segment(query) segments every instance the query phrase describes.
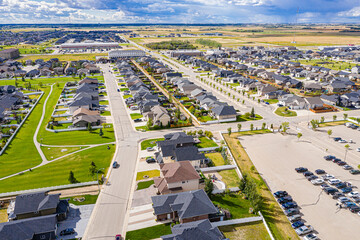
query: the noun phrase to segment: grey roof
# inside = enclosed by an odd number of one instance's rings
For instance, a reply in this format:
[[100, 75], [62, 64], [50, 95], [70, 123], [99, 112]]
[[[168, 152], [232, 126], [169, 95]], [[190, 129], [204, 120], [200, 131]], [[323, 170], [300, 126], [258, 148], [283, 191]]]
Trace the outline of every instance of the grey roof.
[[71, 106], [92, 106], [92, 102], [91, 98], [85, 97], [80, 97], [78, 98], [77, 98], [72, 102], [68, 105]]
[[180, 219], [184, 219], [208, 214], [214, 214], [218, 212], [218, 211], [204, 191], [205, 190], [200, 189], [200, 190], [191, 191], [174, 194], [170, 194], [157, 196], [153, 196], [152, 199], [155, 215], [171, 213], [172, 212], [177, 212]]
[[212, 110], [212, 112], [218, 116], [224, 116], [235, 115], [237, 114], [236, 111], [233, 106], [225, 105], [221, 105], [214, 107]]
[[31, 213], [43, 210], [52, 209], [56, 208], [59, 202], [59, 198], [60, 194], [52, 194], [48, 195], [47, 192], [39, 192], [37, 193], [33, 193], [18, 195], [16, 198], [14, 212], [15, 215], [29, 213]]
[[185, 134], [186, 133], [180, 132], [174, 132], [176, 133], [172, 133], [164, 135], [165, 139], [164, 141], [159, 141], [158, 140], [157, 145], [161, 151], [163, 157], [171, 156], [175, 156], [175, 149], [184, 145], [193, 145], [195, 142], [193, 137]]
[[2, 223], [0, 223], [0, 239], [13, 240], [32, 240], [35, 234], [45, 233], [52, 232], [55, 234], [57, 219], [55, 214], [53, 215], [44, 216], [38, 217], [25, 219], [23, 220], [19, 220]]
[[205, 159], [205, 155], [203, 153], [199, 153], [198, 148], [194, 146], [189, 146], [187, 147], [183, 147], [177, 148], [174, 150], [174, 154], [176, 159], [176, 161], [190, 161], [201, 160]]
[[209, 240], [219, 240], [224, 239], [223, 235], [217, 227], [213, 227], [208, 219], [204, 219], [206, 220], [203, 220], [176, 225], [172, 227], [171, 232], [172, 230], [172, 234], [166, 235], [160, 237], [164, 240], [200, 240], [204, 239]]

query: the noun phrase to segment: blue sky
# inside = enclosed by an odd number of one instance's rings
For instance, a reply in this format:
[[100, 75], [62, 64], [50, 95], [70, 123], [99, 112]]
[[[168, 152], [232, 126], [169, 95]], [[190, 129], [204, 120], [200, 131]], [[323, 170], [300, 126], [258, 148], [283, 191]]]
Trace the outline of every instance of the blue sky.
[[297, 23], [319, 23], [360, 22], [360, 0], [0, 0], [0, 23], [7, 23], [120, 23], [240, 23], [295, 23], [297, 9], [299, 9]]

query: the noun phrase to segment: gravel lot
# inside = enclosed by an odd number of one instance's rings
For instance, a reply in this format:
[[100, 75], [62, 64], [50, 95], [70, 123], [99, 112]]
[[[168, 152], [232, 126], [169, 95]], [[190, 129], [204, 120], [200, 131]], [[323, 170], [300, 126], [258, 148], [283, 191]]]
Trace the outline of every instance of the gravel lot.
[[[327, 137], [326, 131], [314, 134], [315, 138], [306, 135], [298, 142], [296, 135], [266, 134], [241, 137], [241, 142], [252, 160], [257, 169], [269, 186], [272, 192], [280, 190], [286, 190], [300, 206], [300, 210], [307, 224], [312, 225], [320, 238], [328, 240], [351, 239], [360, 235], [360, 216], [345, 209], [339, 210], [336, 205], [336, 201], [322, 191], [320, 187], [312, 185], [303, 175], [295, 172], [294, 168], [302, 166], [307, 168], [313, 172], [317, 169], [322, 169], [343, 181], [350, 181], [353, 185], [360, 186], [360, 175], [355, 176], [344, 170], [335, 164], [324, 160], [322, 156], [327, 155], [324, 146], [329, 146], [329, 153], [331, 148], [342, 150], [343, 146], [336, 147], [337, 143]], [[339, 136], [348, 139], [347, 134], [355, 135], [360, 133], [342, 126], [337, 127], [330, 127], [333, 131], [333, 136]], [[352, 162], [356, 161], [356, 154], [348, 159]], [[360, 141], [352, 137], [353, 141]], [[305, 134], [312, 134], [308, 132]]]

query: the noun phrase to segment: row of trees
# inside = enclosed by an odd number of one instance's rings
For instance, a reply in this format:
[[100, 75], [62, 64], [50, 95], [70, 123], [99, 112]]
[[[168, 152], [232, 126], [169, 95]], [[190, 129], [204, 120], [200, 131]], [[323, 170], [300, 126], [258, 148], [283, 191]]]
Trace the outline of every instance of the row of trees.
[[201, 39], [197, 39], [195, 42], [198, 44], [204, 45], [205, 46], [217, 48], [222, 47], [222, 44], [218, 42], [213, 40], [205, 39], [199, 38]]
[[183, 49], [195, 49], [197, 48], [188, 41], [172, 40], [170, 41], [163, 41], [159, 42], [149, 43], [144, 46], [146, 46], [152, 49], [166, 49], [170, 50]]

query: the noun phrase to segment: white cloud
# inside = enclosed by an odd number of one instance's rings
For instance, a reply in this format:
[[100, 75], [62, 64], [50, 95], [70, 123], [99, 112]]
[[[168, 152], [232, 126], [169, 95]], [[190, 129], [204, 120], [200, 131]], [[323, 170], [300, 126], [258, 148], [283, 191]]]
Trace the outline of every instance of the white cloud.
[[359, 17], [360, 15], [360, 6], [356, 7], [355, 7], [348, 11], [343, 11], [338, 13], [338, 16], [345, 17]]

